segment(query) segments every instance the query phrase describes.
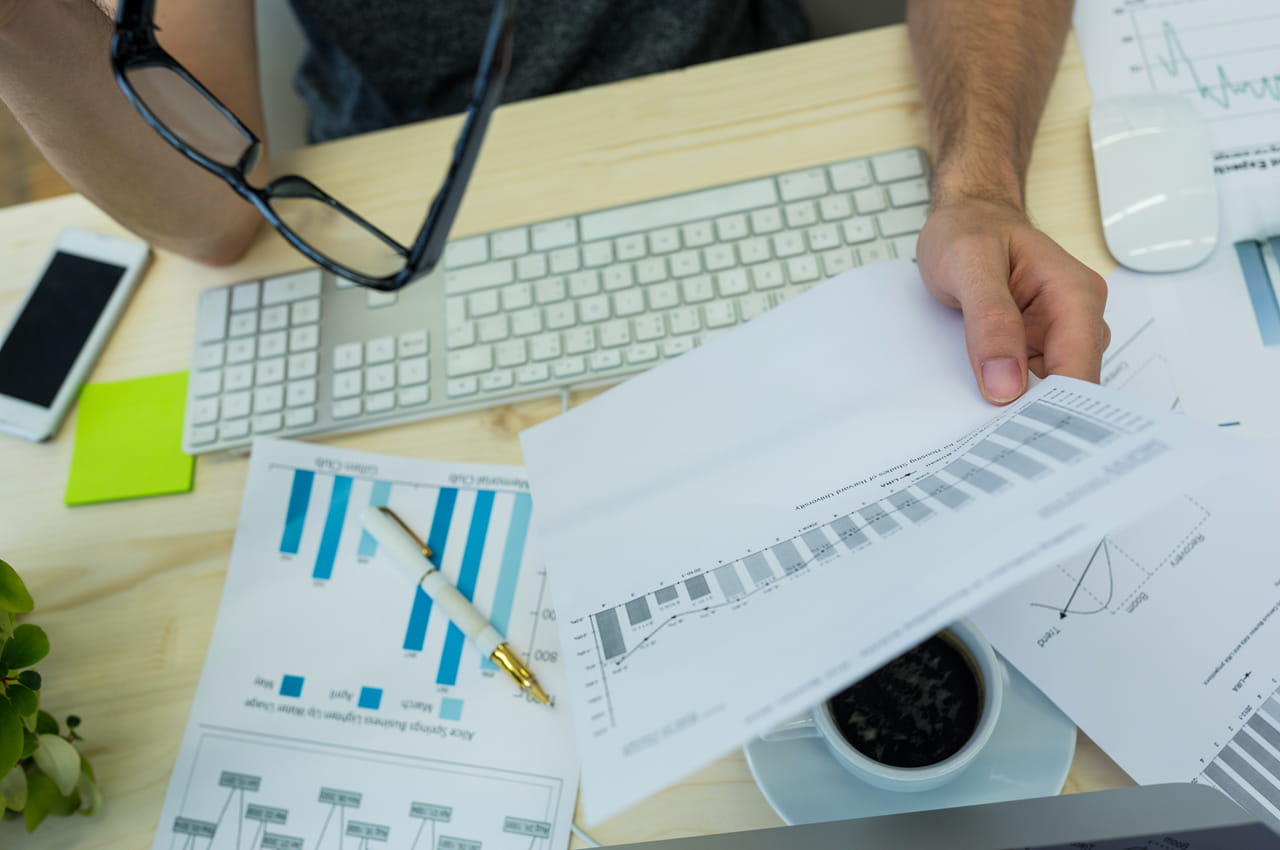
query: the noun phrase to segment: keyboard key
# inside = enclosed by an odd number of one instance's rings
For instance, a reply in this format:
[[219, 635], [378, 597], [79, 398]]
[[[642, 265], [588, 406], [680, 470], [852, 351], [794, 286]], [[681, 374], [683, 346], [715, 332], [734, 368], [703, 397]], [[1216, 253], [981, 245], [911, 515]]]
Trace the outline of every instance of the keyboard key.
[[714, 297], [714, 293], [711, 277], [706, 274], [682, 280], [681, 287], [684, 302], [690, 304], [698, 303], [710, 300]]
[[216, 371], [196, 372], [192, 377], [193, 396], [198, 397], [216, 396], [221, 390], [222, 380], [222, 372]]
[[788, 202], [818, 197], [827, 193], [827, 181], [823, 168], [814, 168], [782, 175], [778, 178], [780, 195], [784, 202]]
[[478, 391], [478, 380], [474, 377], [464, 377], [448, 381], [446, 388], [447, 395], [451, 398], [458, 398], [476, 394]]
[[263, 332], [280, 330], [287, 327], [289, 318], [289, 310], [287, 305], [278, 305], [261, 310], [258, 329]]
[[649, 234], [648, 241], [650, 252], [654, 254], [662, 254], [674, 252], [681, 247], [678, 230], [673, 227], [665, 227], [653, 231]]
[[766, 235], [782, 229], [783, 225], [782, 216], [776, 208], [768, 208], [751, 212], [750, 219], [752, 232], [757, 235]]
[[228, 335], [232, 337], [240, 337], [253, 334], [257, 331], [257, 316], [256, 312], [233, 313], [230, 318], [228, 329]]
[[575, 303], [570, 302], [553, 305], [545, 309], [544, 315], [546, 327], [551, 330], [556, 330], [570, 327], [577, 324]]
[[514, 281], [514, 268], [511, 260], [501, 260], [445, 273], [445, 290], [447, 295], [460, 295], [510, 283]]
[[661, 316], [649, 314], [638, 317], [633, 321], [636, 341], [645, 342], [655, 340], [665, 336], [665, 324]]
[[754, 266], [751, 270], [751, 275], [756, 289], [761, 290], [773, 289], [783, 286], [785, 282], [781, 264], [777, 262], [768, 262]]
[[225, 352], [225, 345], [220, 342], [201, 344], [195, 351], [194, 362], [197, 369], [209, 369], [221, 366], [224, 360]]
[[927, 217], [928, 209], [927, 204], [893, 210], [876, 216], [881, 236], [888, 237], [900, 236], [909, 233], [916, 233], [922, 228]]
[[807, 238], [811, 251], [818, 252], [841, 246], [841, 239], [836, 227], [828, 223], [810, 228], [807, 232]]
[[286, 409], [284, 416], [285, 426], [291, 428], [298, 428], [313, 425], [316, 419], [316, 412], [314, 407], [300, 407], [302, 408]]
[[395, 291], [387, 292], [369, 289], [367, 292], [367, 307], [372, 309], [390, 306], [394, 305], [399, 297]]
[[529, 253], [529, 232], [524, 226], [494, 233], [490, 237], [490, 245], [492, 258], [496, 260], [524, 255]]
[[594, 350], [596, 346], [595, 331], [593, 327], [580, 327], [567, 331], [564, 336], [563, 345], [565, 353], [572, 355], [584, 354]]
[[738, 320], [733, 302], [718, 301], [705, 305], [706, 327], [712, 328], [726, 327], [735, 324]]
[[544, 334], [533, 337], [529, 342], [529, 351], [531, 359], [535, 361], [543, 361], [557, 358], [562, 355], [561, 341], [558, 334]]
[[609, 296], [602, 294], [581, 299], [578, 303], [578, 309], [580, 321], [587, 323], [604, 320], [610, 317]]
[[393, 364], [382, 364], [365, 369], [365, 392], [370, 393], [378, 393], [393, 388], [396, 384], [396, 373]]
[[313, 379], [305, 379], [303, 380], [293, 381], [286, 385], [286, 406], [291, 408], [315, 404], [317, 395], [317, 381]]
[[229, 291], [224, 288], [206, 290], [201, 294], [198, 306], [195, 330], [196, 342], [212, 342], [224, 339], [226, 335], [227, 311], [229, 300]]
[[789, 228], [803, 228], [817, 223], [818, 219], [816, 207], [812, 201], [802, 201], [787, 205], [784, 210], [785, 218]]
[[600, 345], [604, 348], [610, 348], [625, 345], [631, 342], [630, 326], [628, 322], [621, 320], [614, 320], [600, 325]]
[[348, 398], [358, 396], [362, 393], [362, 374], [358, 369], [334, 374], [333, 379], [332, 397], [336, 399]]
[[825, 275], [829, 277], [834, 276], [855, 266], [856, 262], [851, 249], [845, 248], [838, 248], [823, 253], [821, 258]]
[[771, 306], [769, 296], [759, 293], [754, 293], [741, 297], [738, 302], [739, 313], [743, 321], [747, 321], [767, 311]]
[[285, 361], [283, 357], [277, 357], [258, 361], [255, 370], [255, 384], [260, 386], [282, 382], [285, 377]]
[[246, 389], [253, 385], [253, 364], [246, 363], [240, 365], [229, 367], [224, 371], [223, 391], [230, 392]]
[[536, 333], [541, 332], [543, 327], [541, 311], [536, 307], [511, 313], [511, 332], [518, 336], [525, 336]]
[[576, 299], [596, 294], [600, 291], [600, 277], [598, 272], [593, 270], [585, 270], [568, 275], [568, 282], [569, 294]]
[[764, 178], [624, 206], [580, 216], [584, 241], [688, 223], [756, 209], [777, 202], [777, 193], [774, 179]]
[[919, 149], [910, 148], [873, 156], [871, 160], [876, 178], [880, 183], [888, 183], [912, 177], [922, 176], [924, 172], [924, 167]]
[[[522, 365], [527, 359], [527, 348], [524, 340], [510, 340], [495, 346], [495, 358], [498, 366], [506, 368]], [[402, 375], [401, 383], [408, 383]]]
[[428, 351], [428, 333], [424, 330], [402, 333], [398, 338], [398, 353], [401, 358], [405, 358], [426, 355]]
[[604, 266], [613, 262], [614, 258], [612, 243], [606, 240], [591, 243], [584, 246], [582, 252], [583, 264], [590, 268]]
[[200, 425], [189, 428], [189, 444], [194, 446], [213, 442], [217, 438], [218, 432], [218, 428], [213, 425]]
[[384, 336], [365, 342], [365, 361], [370, 364], [384, 363], [394, 359], [396, 347], [394, 339], [389, 336]]
[[884, 190], [878, 186], [872, 186], [853, 193], [854, 203], [859, 213], [864, 215], [881, 211], [885, 209], [887, 205]]
[[629, 288], [635, 284], [631, 264], [624, 263], [609, 266], [603, 270], [602, 277], [604, 291], [616, 291]]
[[506, 339], [510, 333], [507, 315], [496, 315], [480, 320], [477, 324], [478, 340], [483, 343], [492, 343]]
[[767, 239], [757, 237], [745, 239], [737, 243], [736, 247], [740, 264], [748, 265], [769, 260], [772, 256]]
[[309, 269], [298, 272], [265, 280], [263, 285], [262, 296], [262, 306], [269, 306], [291, 302], [307, 298], [315, 298], [320, 296], [322, 289], [322, 273], [320, 269]]
[[635, 276], [638, 283], [643, 284], [649, 284], [663, 280], [667, 277], [666, 262], [661, 258], [649, 258], [635, 263]]
[[672, 255], [669, 260], [671, 275], [678, 278], [696, 274], [702, 270], [700, 253], [693, 250], [679, 251]]
[[331, 412], [334, 419], [345, 419], [357, 416], [361, 413], [362, 407], [361, 398], [347, 398], [335, 401], [332, 406]]
[[508, 370], [499, 370], [485, 374], [480, 377], [480, 388], [487, 392], [496, 391], [511, 388], [514, 384], [514, 377], [512, 372]]
[[448, 328], [446, 335], [446, 347], [451, 350], [459, 348], [468, 348], [476, 343], [476, 332], [474, 324], [467, 323]]
[[819, 202], [819, 213], [823, 221], [836, 221], [846, 219], [853, 215], [853, 207], [848, 195], [841, 193], [822, 198]]
[[916, 249], [918, 238], [918, 234], [912, 234], [894, 238], [888, 241], [893, 245], [896, 256], [903, 259], [916, 260]]
[[475, 318], [493, 315], [499, 311], [499, 295], [497, 291], [491, 289], [473, 293], [467, 298], [468, 310], [468, 316]]
[[532, 363], [520, 367], [515, 373], [517, 382], [521, 384], [528, 384], [544, 382], [550, 379], [550, 370], [548, 364], [544, 363]]
[[570, 245], [578, 241], [577, 226], [575, 220], [570, 218], [533, 225], [531, 231], [533, 247], [534, 251], [545, 251]]
[[234, 419], [248, 416], [251, 410], [252, 395], [249, 390], [227, 393], [222, 398], [222, 414], [224, 419]]
[[877, 236], [872, 218], [863, 217], [848, 220], [840, 226], [847, 244], [859, 244], [873, 239]]
[[613, 294], [613, 301], [614, 315], [621, 317], [626, 317], [639, 314], [644, 311], [644, 298], [642, 293], [638, 290], [633, 289]]
[[671, 334], [677, 335], [695, 332], [701, 329], [701, 318], [697, 308], [683, 307], [671, 311], [667, 314]]
[[216, 397], [196, 400], [189, 408], [189, 420], [191, 424], [200, 425], [214, 422], [218, 419], [219, 401]]
[[450, 241], [447, 246], [444, 257], [445, 266], [451, 269], [478, 264], [484, 262], [488, 259], [488, 242], [485, 236], [481, 235]]
[[787, 230], [772, 237], [774, 255], [779, 258], [783, 258], [803, 253], [806, 249], [801, 234]]
[[532, 306], [533, 302], [533, 287], [528, 283], [516, 283], [504, 287], [501, 291], [501, 302], [503, 311], [510, 311], [522, 309]]
[[895, 207], [901, 207], [919, 204], [927, 203], [929, 196], [928, 185], [924, 179], [914, 179], [891, 184], [889, 190], [891, 204]]
[[538, 281], [534, 286], [535, 298], [538, 304], [542, 305], [559, 302], [567, 298], [567, 289], [565, 277], [554, 277]]
[[871, 170], [866, 161], [858, 160], [829, 166], [828, 170], [832, 186], [835, 191], [849, 191], [869, 186], [872, 182]]
[[516, 262], [516, 272], [518, 280], [535, 280], [546, 276], [548, 271], [547, 254], [538, 253], [518, 258]]
[[339, 345], [334, 348], [333, 367], [335, 371], [347, 370], [361, 366], [363, 362], [363, 347], [360, 342]]
[[288, 335], [284, 330], [261, 334], [258, 338], [257, 354], [259, 358], [276, 357], [285, 354], [287, 350]]
[[289, 348], [292, 353], [316, 348], [318, 344], [318, 326], [312, 325], [290, 330], [289, 338]]
[[307, 299], [293, 304], [291, 308], [291, 323], [296, 326], [318, 322], [320, 315], [320, 299]]
[[398, 394], [398, 399], [400, 407], [410, 407], [426, 403], [429, 399], [429, 388], [425, 385], [420, 385], [401, 389]]
[[694, 344], [691, 337], [679, 337], [663, 341], [661, 345], [661, 350], [664, 357], [674, 357], [692, 350]]
[[552, 364], [552, 372], [555, 378], [562, 379], [575, 377], [586, 373], [586, 361], [584, 357], [578, 356], [561, 359]]
[[686, 247], [693, 248], [700, 247], [711, 244], [714, 240], [714, 236], [711, 223], [704, 221], [683, 225], [682, 230], [683, 243]]
[[230, 310], [234, 312], [254, 309], [258, 306], [260, 285], [257, 281], [241, 283], [231, 288]]
[[647, 256], [647, 248], [644, 235], [634, 234], [621, 237], [615, 240], [615, 251], [617, 259], [627, 261], [641, 259]]
[[661, 310], [676, 306], [680, 303], [676, 284], [672, 282], [663, 282], [647, 288], [647, 297], [650, 309], [655, 310]]
[[366, 396], [365, 401], [365, 411], [368, 413], [379, 413], [388, 411], [395, 407], [396, 396], [394, 391], [384, 391]]
[[446, 370], [449, 377], [459, 377], [488, 371], [493, 368], [493, 354], [491, 349], [487, 347], [474, 347], [451, 352], [447, 355], [446, 364]]
[[255, 389], [253, 399], [253, 409], [255, 413], [260, 413], [276, 411], [282, 409], [284, 405], [284, 391], [281, 384]]
[[731, 245], [714, 245], [703, 249], [703, 257], [706, 268], [710, 271], [715, 271], [730, 268], [736, 264], [735, 253]]
[[402, 386], [409, 386], [427, 382], [429, 378], [429, 363], [426, 357], [404, 359], [398, 364], [397, 373], [398, 383]]
[[292, 355], [288, 358], [287, 365], [288, 378], [293, 379], [311, 377], [317, 374], [318, 357], [316, 351], [310, 351]]
[[552, 274], [562, 274], [576, 271], [581, 265], [579, 250], [575, 247], [568, 247], [552, 251], [549, 256], [549, 261]]
[[658, 349], [657, 345], [651, 342], [633, 344], [624, 351], [625, 360], [629, 364], [634, 365], [652, 362], [658, 359]]
[[616, 368], [620, 366], [622, 362], [621, 352], [615, 350], [608, 350], [594, 353], [589, 358], [589, 365], [593, 371], [604, 371]]
[[250, 429], [250, 422], [248, 418], [224, 421], [218, 425], [218, 435], [220, 440], [225, 441], [230, 441], [242, 439], [248, 436]]
[[227, 345], [227, 354], [226, 358], [227, 362], [232, 364], [250, 361], [254, 358], [255, 350], [255, 338], [242, 338], [230, 341]]
[[877, 242], [862, 246], [858, 250], [860, 264], [866, 264], [883, 261], [892, 258], [891, 247], [883, 242]]
[[734, 268], [716, 275], [716, 281], [718, 293], [723, 297], [739, 295], [751, 291], [746, 270], [739, 268]]
[[797, 283], [817, 280], [820, 276], [817, 263], [813, 257], [807, 255], [793, 258], [787, 262], [787, 272], [790, 283]]

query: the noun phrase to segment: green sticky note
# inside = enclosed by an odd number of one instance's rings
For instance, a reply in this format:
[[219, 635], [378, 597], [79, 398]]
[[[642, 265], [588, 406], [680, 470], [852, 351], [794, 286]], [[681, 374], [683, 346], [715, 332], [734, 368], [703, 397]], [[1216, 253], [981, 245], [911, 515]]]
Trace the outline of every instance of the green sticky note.
[[64, 502], [72, 505], [189, 491], [192, 487], [194, 459], [182, 450], [183, 418], [186, 398], [187, 372], [178, 372], [136, 379], [86, 385], [80, 393], [73, 453]]

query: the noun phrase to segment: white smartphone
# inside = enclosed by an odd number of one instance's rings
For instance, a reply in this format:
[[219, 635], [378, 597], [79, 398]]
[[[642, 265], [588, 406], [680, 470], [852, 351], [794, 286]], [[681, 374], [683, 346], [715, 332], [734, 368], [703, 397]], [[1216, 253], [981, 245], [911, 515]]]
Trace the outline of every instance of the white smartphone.
[[33, 285], [0, 338], [0, 431], [35, 441], [45, 440], [56, 431], [128, 300], [149, 258], [149, 247], [141, 242], [69, 228], [62, 230]]

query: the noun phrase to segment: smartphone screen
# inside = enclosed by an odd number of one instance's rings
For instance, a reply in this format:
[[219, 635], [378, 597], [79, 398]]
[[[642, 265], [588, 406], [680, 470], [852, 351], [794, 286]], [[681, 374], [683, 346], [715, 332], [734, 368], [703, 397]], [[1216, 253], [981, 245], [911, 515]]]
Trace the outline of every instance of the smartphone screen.
[[0, 348], [0, 393], [46, 408], [50, 406], [126, 271], [125, 267], [63, 252], [57, 252]]

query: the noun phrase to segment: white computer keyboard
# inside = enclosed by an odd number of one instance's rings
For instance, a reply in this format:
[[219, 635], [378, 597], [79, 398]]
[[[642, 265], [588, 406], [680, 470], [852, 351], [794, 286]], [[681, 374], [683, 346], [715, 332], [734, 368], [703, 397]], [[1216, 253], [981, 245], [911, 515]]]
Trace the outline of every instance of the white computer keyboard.
[[920, 149], [911, 148], [450, 241], [441, 269], [393, 294], [370, 291], [317, 269], [207, 290], [199, 301], [183, 446], [191, 454], [247, 447], [254, 435], [295, 436], [364, 428], [436, 416], [612, 382], [685, 352], [711, 337], [848, 268], [894, 257], [914, 258], [916, 237], [927, 215], [928, 165]]

